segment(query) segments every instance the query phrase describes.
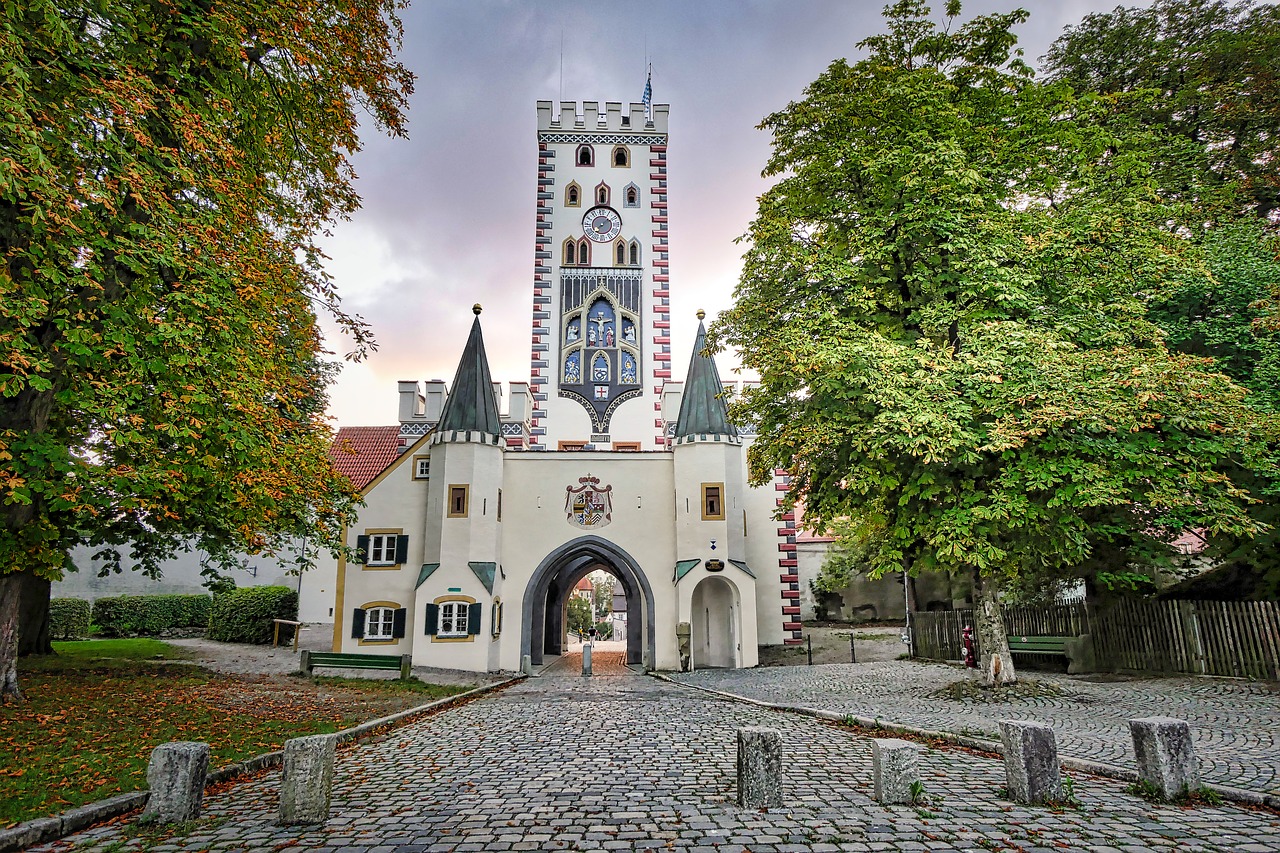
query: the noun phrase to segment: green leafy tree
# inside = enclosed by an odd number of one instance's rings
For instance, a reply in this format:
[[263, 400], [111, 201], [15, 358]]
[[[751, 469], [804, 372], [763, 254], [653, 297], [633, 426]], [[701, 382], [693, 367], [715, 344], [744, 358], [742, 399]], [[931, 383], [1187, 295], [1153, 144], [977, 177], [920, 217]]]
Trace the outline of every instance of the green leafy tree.
[[807, 520], [820, 529], [839, 518], [858, 517], [883, 533], [867, 541], [870, 574], [941, 569], [972, 576], [985, 681], [1000, 685], [1016, 678], [998, 605], [1002, 588], [1070, 575], [1102, 545], [1161, 547], [1188, 526], [1250, 534], [1260, 529], [1246, 509], [1251, 496], [1225, 471], [1266, 467], [1266, 423], [1244, 404], [1245, 392], [1202, 360], [1168, 350], [1159, 329], [1145, 318], [1145, 295], [1208, 273], [1194, 247], [1171, 230], [1150, 162], [1155, 143], [1139, 122], [1118, 123], [1111, 102], [1038, 81], [1016, 53], [1011, 27], [1025, 19], [1023, 11], [957, 21], [959, 3], [947, 4], [948, 27], [937, 28], [922, 2], [903, 0], [886, 10], [888, 32], [862, 42], [869, 56], [854, 65], [838, 60], [793, 103], [764, 120], [775, 148], [764, 174], [781, 178], [760, 200], [734, 305], [713, 329], [717, 344], [737, 347], [762, 384], [736, 404], [736, 416], [757, 424], [760, 436], [748, 451], [752, 480], [763, 483], [777, 467], [791, 472], [787, 504], [803, 501]]
[[[1280, 411], [1280, 244], [1273, 235], [1280, 205], [1280, 83], [1280, 8], [1272, 4], [1199, 0], [1161, 0], [1147, 8], [1122, 8], [1089, 16], [1055, 42], [1048, 54], [1049, 79], [1065, 81], [1080, 91], [1127, 95], [1113, 100], [1118, 113], [1162, 130], [1167, 148], [1157, 159], [1158, 190], [1168, 199], [1199, 202], [1181, 215], [1185, 235], [1202, 243], [1211, 277], [1193, 277], [1152, 296], [1147, 316], [1166, 332], [1168, 346], [1181, 352], [1212, 358], [1217, 368], [1251, 391], [1246, 404], [1273, 415]], [[1280, 520], [1280, 483], [1263, 475], [1249, 483], [1250, 490], [1265, 499], [1252, 507], [1253, 516], [1272, 531], [1256, 538], [1225, 534], [1208, 537], [1207, 552], [1225, 573], [1251, 578], [1264, 592], [1280, 585], [1280, 542], [1274, 529]]]
[[1159, 0], [1147, 7], [1117, 7], [1110, 12], [1091, 14], [1055, 41], [1045, 59], [1050, 80], [1065, 81], [1078, 91], [1105, 95], [1140, 95], [1114, 101], [1130, 117], [1167, 131], [1171, 139], [1184, 141], [1197, 157], [1176, 156], [1154, 158], [1165, 191], [1206, 202], [1206, 191], [1213, 185], [1242, 193], [1246, 204], [1264, 219], [1280, 207], [1280, 113], [1280, 7], [1241, 0]]
[[357, 353], [371, 343], [362, 322], [342, 312], [314, 241], [328, 223], [358, 207], [348, 155], [358, 148], [357, 127], [362, 116], [394, 134], [403, 134], [402, 110], [413, 79], [394, 57], [400, 34], [395, 0], [311, 0], [287, 5], [259, 0], [151, 2], [37, 0], [0, 11], [0, 453], [0, 555], [0, 696], [20, 696], [15, 665], [19, 588], [24, 577], [57, 578], [67, 566], [67, 548], [82, 542], [101, 546], [108, 559], [125, 551], [147, 571], [180, 548], [198, 547], [216, 561], [238, 551], [271, 551], [291, 532], [310, 531], [311, 542], [337, 548], [355, 496], [328, 464], [318, 310], [328, 310], [354, 337]]
[[592, 575], [592, 580], [597, 617], [602, 618], [608, 617], [612, 613], [613, 599], [616, 579], [613, 575], [603, 572], [597, 572]]
[[595, 618], [590, 603], [585, 599], [575, 595], [570, 597], [567, 606], [567, 614], [566, 618], [569, 631], [584, 636], [595, 624]]

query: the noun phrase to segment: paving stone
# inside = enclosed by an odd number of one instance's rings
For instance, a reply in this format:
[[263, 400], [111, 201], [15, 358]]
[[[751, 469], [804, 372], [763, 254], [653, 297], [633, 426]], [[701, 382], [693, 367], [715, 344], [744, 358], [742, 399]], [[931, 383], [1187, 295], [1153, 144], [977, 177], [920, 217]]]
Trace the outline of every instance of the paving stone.
[[1053, 726], [1060, 754], [1138, 770], [1127, 720], [1163, 713], [1186, 721], [1194, 730], [1200, 780], [1280, 796], [1280, 739], [1271, 735], [1280, 713], [1280, 696], [1274, 684], [1196, 677], [1122, 678], [1019, 671], [1019, 680], [1046, 687], [1033, 696], [992, 701], [945, 698], [938, 691], [955, 683], [976, 678], [971, 672], [948, 665], [906, 661], [763, 668], [747, 670], [705, 670], [670, 675], [674, 680], [780, 704], [806, 707], [999, 740], [998, 719], [1019, 719]]
[[[747, 850], [830, 851], [982, 850], [982, 841], [1008, 849], [1095, 850], [1235, 850], [1276, 848], [1280, 816], [1228, 806], [1187, 810], [1153, 805], [1125, 793], [1124, 783], [1074, 773], [1079, 808], [1057, 812], [998, 799], [1005, 773], [1001, 760], [947, 749], [922, 750], [917, 757], [920, 776], [941, 800], [927, 807], [936, 817], [923, 821], [911, 807], [879, 805], [873, 798], [871, 740], [822, 721], [729, 701], [643, 676], [606, 674], [604, 655], [598, 655], [591, 680], [570, 669], [561, 677], [545, 675], [400, 727], [394, 735], [341, 750], [336, 760], [329, 821], [302, 831], [275, 825], [279, 771], [272, 771], [205, 797], [203, 817], [189, 832], [154, 844], [181, 851], [289, 850], [310, 853], [428, 853], [460, 849], [513, 850]], [[761, 812], [736, 806], [736, 731], [747, 726], [776, 729], [784, 742], [785, 807]], [[65, 839], [75, 845], [92, 839], [93, 849], [155, 850], [130, 837], [128, 825], [112, 825]], [[775, 672], [766, 669], [733, 676], [758, 678], [778, 689]], [[1135, 700], [1124, 720], [1160, 706]], [[1053, 721], [1061, 743], [1070, 714]], [[1001, 705], [999, 717], [1020, 709]], [[842, 686], [831, 696], [846, 698]]]

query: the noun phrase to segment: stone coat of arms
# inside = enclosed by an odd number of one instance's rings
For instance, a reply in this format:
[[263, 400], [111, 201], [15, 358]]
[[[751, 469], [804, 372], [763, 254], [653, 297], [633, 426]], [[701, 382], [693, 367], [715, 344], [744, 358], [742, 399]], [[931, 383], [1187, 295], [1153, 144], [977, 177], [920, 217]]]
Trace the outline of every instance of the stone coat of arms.
[[590, 476], [579, 478], [579, 486], [567, 486], [565, 508], [567, 519], [571, 524], [584, 529], [603, 527], [610, 523], [612, 510], [611, 499], [612, 485], [601, 487], [598, 478]]

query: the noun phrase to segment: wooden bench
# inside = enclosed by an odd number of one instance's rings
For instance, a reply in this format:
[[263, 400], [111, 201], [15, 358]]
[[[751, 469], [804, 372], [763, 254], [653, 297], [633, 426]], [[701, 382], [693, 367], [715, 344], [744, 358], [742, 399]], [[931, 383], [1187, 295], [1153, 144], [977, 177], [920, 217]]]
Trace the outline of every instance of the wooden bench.
[[411, 661], [410, 655], [397, 656], [350, 653], [313, 652], [305, 650], [301, 652], [301, 669], [304, 674], [311, 675], [313, 669], [318, 667], [352, 669], [398, 670], [401, 678], [406, 680], [410, 677]]
[[1066, 643], [1076, 638], [1061, 636], [1019, 636], [1009, 635], [1007, 638], [1010, 651], [1014, 653], [1057, 656], [1067, 658]]

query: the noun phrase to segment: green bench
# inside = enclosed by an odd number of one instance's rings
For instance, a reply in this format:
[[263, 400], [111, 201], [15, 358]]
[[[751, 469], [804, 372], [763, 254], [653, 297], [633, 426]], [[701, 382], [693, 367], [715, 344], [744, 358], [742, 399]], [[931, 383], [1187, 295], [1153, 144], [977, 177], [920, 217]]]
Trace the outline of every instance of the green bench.
[[303, 673], [309, 676], [316, 667], [351, 669], [398, 670], [401, 678], [406, 680], [410, 677], [411, 661], [410, 655], [397, 656], [348, 653], [313, 652], [304, 650], [301, 654], [301, 668]]
[[1075, 637], [1056, 636], [1019, 636], [1009, 635], [1007, 638], [1010, 651], [1014, 653], [1069, 657], [1065, 645]]

